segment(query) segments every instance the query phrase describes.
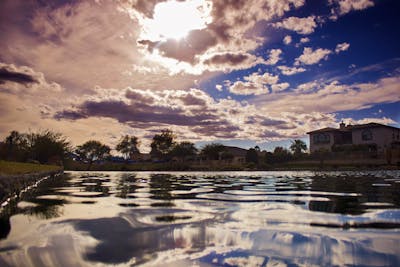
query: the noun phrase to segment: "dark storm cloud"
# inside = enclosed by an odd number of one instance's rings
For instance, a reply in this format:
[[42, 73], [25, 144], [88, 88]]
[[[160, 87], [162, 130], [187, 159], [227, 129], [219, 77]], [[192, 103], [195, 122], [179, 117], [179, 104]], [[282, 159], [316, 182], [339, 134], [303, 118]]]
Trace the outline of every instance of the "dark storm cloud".
[[115, 119], [122, 123], [140, 123], [148, 125], [148, 123], [163, 124], [186, 126], [208, 125], [219, 122], [219, 120], [217, 116], [207, 112], [191, 115], [185, 115], [182, 109], [148, 105], [144, 103], [134, 103], [130, 104], [120, 101], [103, 101], [99, 102], [91, 101], [85, 101], [80, 107], [78, 111], [71, 111], [65, 110], [55, 114], [54, 118], [59, 119], [77, 120], [78, 119], [90, 117], [106, 117]]
[[63, 111], [57, 112], [53, 117], [55, 118], [53, 119], [59, 120], [63, 119], [68, 120], [76, 120], [86, 118], [88, 117], [84, 114], [80, 112], [76, 111], [69, 110], [65, 110]]
[[193, 128], [193, 132], [206, 136], [214, 136], [218, 138], [235, 138], [237, 137], [237, 133], [240, 129], [238, 126], [232, 125], [227, 121], [226, 120], [222, 120], [217, 123], [209, 123], [208, 125], [198, 126], [197, 126]]
[[231, 53], [227, 53], [225, 54], [221, 54], [215, 55], [212, 57], [204, 61], [205, 64], [210, 65], [219, 65], [230, 64], [228, 65], [238, 64], [242, 63], [249, 59], [249, 55], [245, 54], [237, 54]]
[[32, 83], [38, 83], [38, 81], [32, 76], [31, 75], [19, 72], [11, 71], [6, 68], [0, 68], [0, 84], [3, 84], [8, 81], [22, 84], [26, 85]]
[[188, 62], [193, 64], [197, 62], [195, 62], [195, 56], [204, 53], [208, 49], [213, 46], [217, 44], [217, 39], [207, 30], [191, 30], [186, 38], [178, 40], [173, 39], [169, 39], [165, 41], [155, 42], [147, 40], [139, 40], [138, 43], [147, 47], [148, 51], [151, 52], [155, 49], [159, 50], [161, 54], [165, 57], [173, 58], [182, 61]]

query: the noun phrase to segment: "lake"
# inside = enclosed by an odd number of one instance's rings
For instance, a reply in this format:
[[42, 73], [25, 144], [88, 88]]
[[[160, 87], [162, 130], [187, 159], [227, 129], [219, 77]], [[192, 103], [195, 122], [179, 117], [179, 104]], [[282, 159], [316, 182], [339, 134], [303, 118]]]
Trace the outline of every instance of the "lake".
[[292, 172], [68, 172], [62, 176], [47, 179], [25, 194], [18, 203], [13, 203], [3, 211], [0, 223], [0, 266], [137, 266], [371, 266], [400, 266], [400, 171], [344, 172]]

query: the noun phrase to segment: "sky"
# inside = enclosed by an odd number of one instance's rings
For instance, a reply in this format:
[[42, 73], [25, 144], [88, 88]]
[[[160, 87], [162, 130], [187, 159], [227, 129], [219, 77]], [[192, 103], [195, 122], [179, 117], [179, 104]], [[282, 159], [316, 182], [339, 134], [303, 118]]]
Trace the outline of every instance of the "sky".
[[125, 134], [139, 136], [141, 151], [148, 151], [151, 138], [163, 129], [173, 130], [179, 141], [190, 141], [201, 147], [211, 141], [248, 148], [257, 145], [262, 149], [270, 150], [277, 145], [287, 146], [293, 138], [307, 141], [307, 131], [328, 127], [337, 127], [341, 121], [353, 124], [374, 122], [400, 127], [400, 22], [398, 15], [400, 0], [184, 0], [176, 1], [154, 0], [89, 0], [83, 1], [1, 0], [0, 6], [0, 139], [4, 138], [12, 129], [24, 132], [48, 129], [64, 134], [75, 146], [93, 138], [112, 146]]

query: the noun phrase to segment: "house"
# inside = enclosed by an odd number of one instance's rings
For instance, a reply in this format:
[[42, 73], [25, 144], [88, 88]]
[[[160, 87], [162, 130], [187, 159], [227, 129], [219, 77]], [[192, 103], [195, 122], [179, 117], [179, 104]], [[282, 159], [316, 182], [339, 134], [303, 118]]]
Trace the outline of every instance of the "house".
[[377, 123], [371, 123], [355, 125], [346, 125], [342, 121], [339, 128], [330, 128], [330, 127], [308, 132], [310, 139], [310, 152], [313, 153], [317, 151], [327, 151], [331, 152], [342, 151], [346, 149], [360, 150], [380, 154], [384, 154], [387, 150], [397, 148], [400, 143], [400, 129], [395, 127], [385, 125]]
[[220, 153], [220, 157], [219, 155], [220, 160], [224, 160], [230, 163], [244, 163], [246, 162], [246, 158], [247, 150], [242, 148], [231, 146], [224, 146], [224, 150]]

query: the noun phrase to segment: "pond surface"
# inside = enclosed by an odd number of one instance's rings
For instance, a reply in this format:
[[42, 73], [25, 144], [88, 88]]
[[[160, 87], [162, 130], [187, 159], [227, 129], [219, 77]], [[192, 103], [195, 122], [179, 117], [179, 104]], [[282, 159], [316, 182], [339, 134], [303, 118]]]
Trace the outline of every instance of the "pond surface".
[[62, 176], [48, 179], [24, 195], [23, 199], [5, 209], [0, 220], [0, 266], [164, 266], [359, 266], [400, 266], [400, 171], [377, 172], [208, 172], [195, 173], [173, 172], [164, 173], [136, 172], [69, 172]]

